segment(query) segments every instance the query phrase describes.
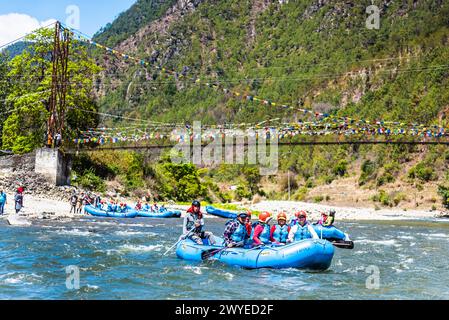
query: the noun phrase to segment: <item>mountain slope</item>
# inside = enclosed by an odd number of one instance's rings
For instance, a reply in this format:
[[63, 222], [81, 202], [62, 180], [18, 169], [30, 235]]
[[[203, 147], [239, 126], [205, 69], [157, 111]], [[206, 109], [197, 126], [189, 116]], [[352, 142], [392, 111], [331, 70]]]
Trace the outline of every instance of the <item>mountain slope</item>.
[[131, 36], [136, 32], [144, 25], [148, 24], [160, 17], [176, 0], [138, 0], [132, 7], [119, 15], [116, 20], [106, 26], [94, 35], [94, 40], [109, 46], [114, 46]]
[[[443, 106], [446, 96], [436, 97], [436, 92], [444, 93], [447, 84], [446, 69], [418, 71], [424, 68], [444, 65], [448, 54], [446, 43], [448, 38], [447, 18], [449, 5], [440, 1], [415, 1], [411, 4], [398, 4], [383, 0], [381, 30], [368, 30], [365, 26], [367, 1], [356, 5], [348, 4], [344, 1], [291, 1], [287, 4], [257, 0], [248, 1], [178, 1], [178, 6], [194, 8], [188, 14], [176, 15], [176, 10], [169, 10], [165, 17], [143, 27], [136, 33], [116, 47], [180, 72], [187, 67], [190, 73], [212, 81], [218, 81], [227, 86], [272, 100], [299, 106], [324, 108], [347, 114], [357, 114], [364, 117], [431, 122]], [[114, 111], [119, 108], [126, 113], [159, 119], [163, 121], [202, 118], [208, 122], [232, 121], [248, 117], [255, 121], [279, 115], [280, 110], [265, 108], [229, 99], [219, 92], [193, 85], [189, 82], [161, 76], [153, 68], [146, 69], [108, 59], [117, 68], [117, 77], [108, 75], [104, 80], [104, 110]], [[114, 82], [113, 90], [109, 90], [110, 82]], [[391, 60], [365, 61], [372, 59], [387, 59]], [[412, 102], [415, 108], [406, 108]]]
[[[336, 115], [346, 115], [367, 120], [390, 120], [415, 123], [447, 125], [444, 112], [449, 102], [449, 75], [447, 62], [449, 57], [449, 3], [445, 1], [420, 0], [396, 2], [385, 0], [376, 2], [380, 9], [380, 29], [368, 30], [365, 24], [367, 18], [366, 7], [372, 4], [370, 0], [357, 2], [321, 0], [290, 1], [282, 4], [278, 1], [256, 0], [184, 0], [177, 2], [159, 18], [148, 24], [140, 25], [140, 29], [115, 46], [117, 49], [145, 59], [153, 65], [146, 68], [103, 54], [98, 55], [98, 61], [104, 65], [106, 70], [98, 80], [98, 94], [103, 111], [139, 118], [168, 122], [188, 122], [201, 119], [203, 123], [226, 123], [257, 122], [268, 119], [279, 118], [289, 121], [310, 118], [300, 112], [243, 100], [212, 88], [195, 84], [189, 77], [197, 77], [245, 94], [256, 95], [268, 100]], [[296, 199], [304, 199], [313, 187], [356, 176], [354, 188], [386, 189], [388, 194], [378, 194], [376, 200], [385, 204], [400, 202], [402, 195], [397, 195], [398, 185], [406, 185], [420, 192], [429, 186], [433, 198], [436, 193], [436, 184], [445, 184], [449, 157], [442, 147], [399, 146], [351, 147], [330, 147], [298, 148], [280, 161], [282, 170], [290, 169], [294, 175], [294, 193]], [[187, 79], [162, 74], [154, 66], [161, 66], [178, 71], [187, 71]], [[278, 193], [274, 192], [273, 197], [286, 195], [284, 176], [279, 175], [276, 184], [281, 186]], [[213, 169], [210, 176], [219, 179], [221, 169]], [[105, 125], [118, 125], [117, 120], [105, 120]]]

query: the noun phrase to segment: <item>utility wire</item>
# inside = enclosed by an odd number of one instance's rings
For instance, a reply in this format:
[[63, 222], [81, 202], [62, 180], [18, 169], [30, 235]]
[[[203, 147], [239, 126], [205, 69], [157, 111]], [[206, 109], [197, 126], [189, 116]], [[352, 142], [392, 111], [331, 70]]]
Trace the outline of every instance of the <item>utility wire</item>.
[[13, 44], [35, 33], [40, 30], [45, 29], [51, 26], [56, 24], [56, 22], [54, 22], [46, 26], [37, 28], [37, 29], [21, 37], [11, 41], [5, 44], [1, 45], [0, 46], [0, 50]]

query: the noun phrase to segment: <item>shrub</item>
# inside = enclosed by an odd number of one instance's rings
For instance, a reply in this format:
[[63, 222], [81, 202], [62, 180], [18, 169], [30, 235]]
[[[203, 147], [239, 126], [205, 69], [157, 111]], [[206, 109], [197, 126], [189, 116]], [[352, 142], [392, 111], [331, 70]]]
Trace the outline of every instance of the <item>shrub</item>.
[[333, 168], [332, 170], [333, 174], [334, 174], [338, 176], [344, 176], [347, 172], [347, 168], [348, 164], [346, 160], [340, 160]]
[[93, 170], [87, 170], [83, 175], [79, 176], [76, 180], [76, 184], [87, 190], [101, 192], [105, 192], [106, 188], [106, 186], [104, 182], [101, 178], [94, 174]]
[[387, 172], [383, 174], [377, 179], [376, 185], [379, 187], [387, 183], [390, 183], [395, 181], [395, 177], [391, 174]]
[[314, 186], [313, 180], [309, 180], [311, 179], [307, 180], [306, 184], [305, 185], [306, 188], [313, 188]]
[[320, 196], [313, 197], [315, 198], [313, 199], [315, 203], [318, 203], [323, 201], [324, 199], [324, 197], [320, 195]]
[[444, 185], [439, 185], [438, 188], [438, 193], [442, 198], [442, 203], [445, 208], [449, 209], [449, 187], [448, 187]]
[[427, 181], [435, 180], [437, 177], [434, 171], [434, 169], [423, 162], [421, 162], [415, 166], [410, 169], [408, 173], [408, 177], [412, 179], [418, 179], [422, 181], [429, 182]]
[[247, 199], [251, 199], [252, 198], [252, 194], [248, 187], [245, 184], [241, 183], [237, 186], [237, 189], [235, 190], [236, 200], [242, 200], [243, 198]]
[[399, 206], [397, 205], [402, 201], [407, 199], [406, 195], [404, 194], [405, 193], [399, 192], [395, 194], [393, 198], [393, 202], [395, 206]]
[[394, 161], [389, 163], [384, 166], [384, 172], [377, 180], [377, 186], [381, 186], [387, 183], [391, 183], [395, 181], [397, 175], [400, 169], [400, 165], [398, 162]]
[[204, 198], [207, 194], [207, 187], [200, 182], [197, 168], [192, 164], [175, 164], [166, 159], [160, 159], [164, 163], [159, 163], [155, 168], [156, 177], [158, 182], [158, 190], [162, 197], [166, 199], [172, 199], [178, 201], [190, 201], [197, 198]]
[[305, 187], [302, 187], [292, 196], [293, 200], [300, 201], [306, 200], [305, 199], [307, 195], [308, 191], [309, 190]]
[[327, 184], [331, 184], [332, 182], [335, 178], [333, 175], [326, 175], [324, 178], [325, 183]]
[[231, 193], [226, 191], [224, 192], [220, 192], [219, 191], [218, 196], [223, 203], [228, 203], [232, 201], [233, 197]]
[[375, 163], [370, 160], [366, 160], [362, 163], [361, 170], [362, 172], [359, 179], [359, 185], [361, 186], [365, 184], [370, 180], [376, 177], [375, 172], [376, 167]]
[[392, 206], [390, 197], [384, 190], [380, 190], [378, 194], [373, 196], [372, 199], [372, 200], [376, 202], [380, 202], [382, 205], [387, 206]]

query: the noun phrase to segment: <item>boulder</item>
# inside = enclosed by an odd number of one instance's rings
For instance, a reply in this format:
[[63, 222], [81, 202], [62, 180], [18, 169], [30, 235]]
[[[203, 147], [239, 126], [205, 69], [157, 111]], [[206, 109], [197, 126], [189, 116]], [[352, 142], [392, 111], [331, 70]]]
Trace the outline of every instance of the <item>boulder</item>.
[[19, 226], [31, 226], [32, 224], [27, 218], [15, 214], [7, 217], [7, 222], [10, 224], [8, 225]]

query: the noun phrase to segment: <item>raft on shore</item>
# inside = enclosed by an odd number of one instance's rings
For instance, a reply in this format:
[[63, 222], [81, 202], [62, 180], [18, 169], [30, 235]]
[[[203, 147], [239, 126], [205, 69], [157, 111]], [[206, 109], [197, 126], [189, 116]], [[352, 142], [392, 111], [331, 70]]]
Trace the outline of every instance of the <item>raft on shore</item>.
[[95, 207], [91, 205], [87, 205], [83, 208], [87, 213], [93, 216], [103, 217], [124, 218], [133, 218], [137, 217], [138, 213], [137, 211], [128, 207], [125, 212], [106, 211]]
[[150, 210], [141, 210], [137, 212], [137, 216], [140, 217], [159, 218], [177, 218], [181, 217], [181, 211], [177, 210], [171, 210], [164, 208], [162, 209], [157, 210], [159, 211], [154, 212]]
[[199, 245], [189, 239], [182, 240], [177, 246], [176, 253], [179, 258], [192, 261], [203, 261], [209, 259], [216, 260], [231, 265], [250, 269], [269, 268], [279, 269], [284, 268], [293, 268], [322, 271], [330, 267], [334, 253], [334, 246], [329, 241], [321, 239], [308, 239], [281, 246], [273, 246], [269, 245], [258, 248], [249, 249], [241, 248], [224, 248], [222, 239], [215, 237], [220, 245]]
[[206, 213], [216, 216], [229, 219], [234, 219], [237, 217], [238, 213], [238, 212], [227, 210], [216, 208], [215, 208], [212, 206], [206, 206]]

